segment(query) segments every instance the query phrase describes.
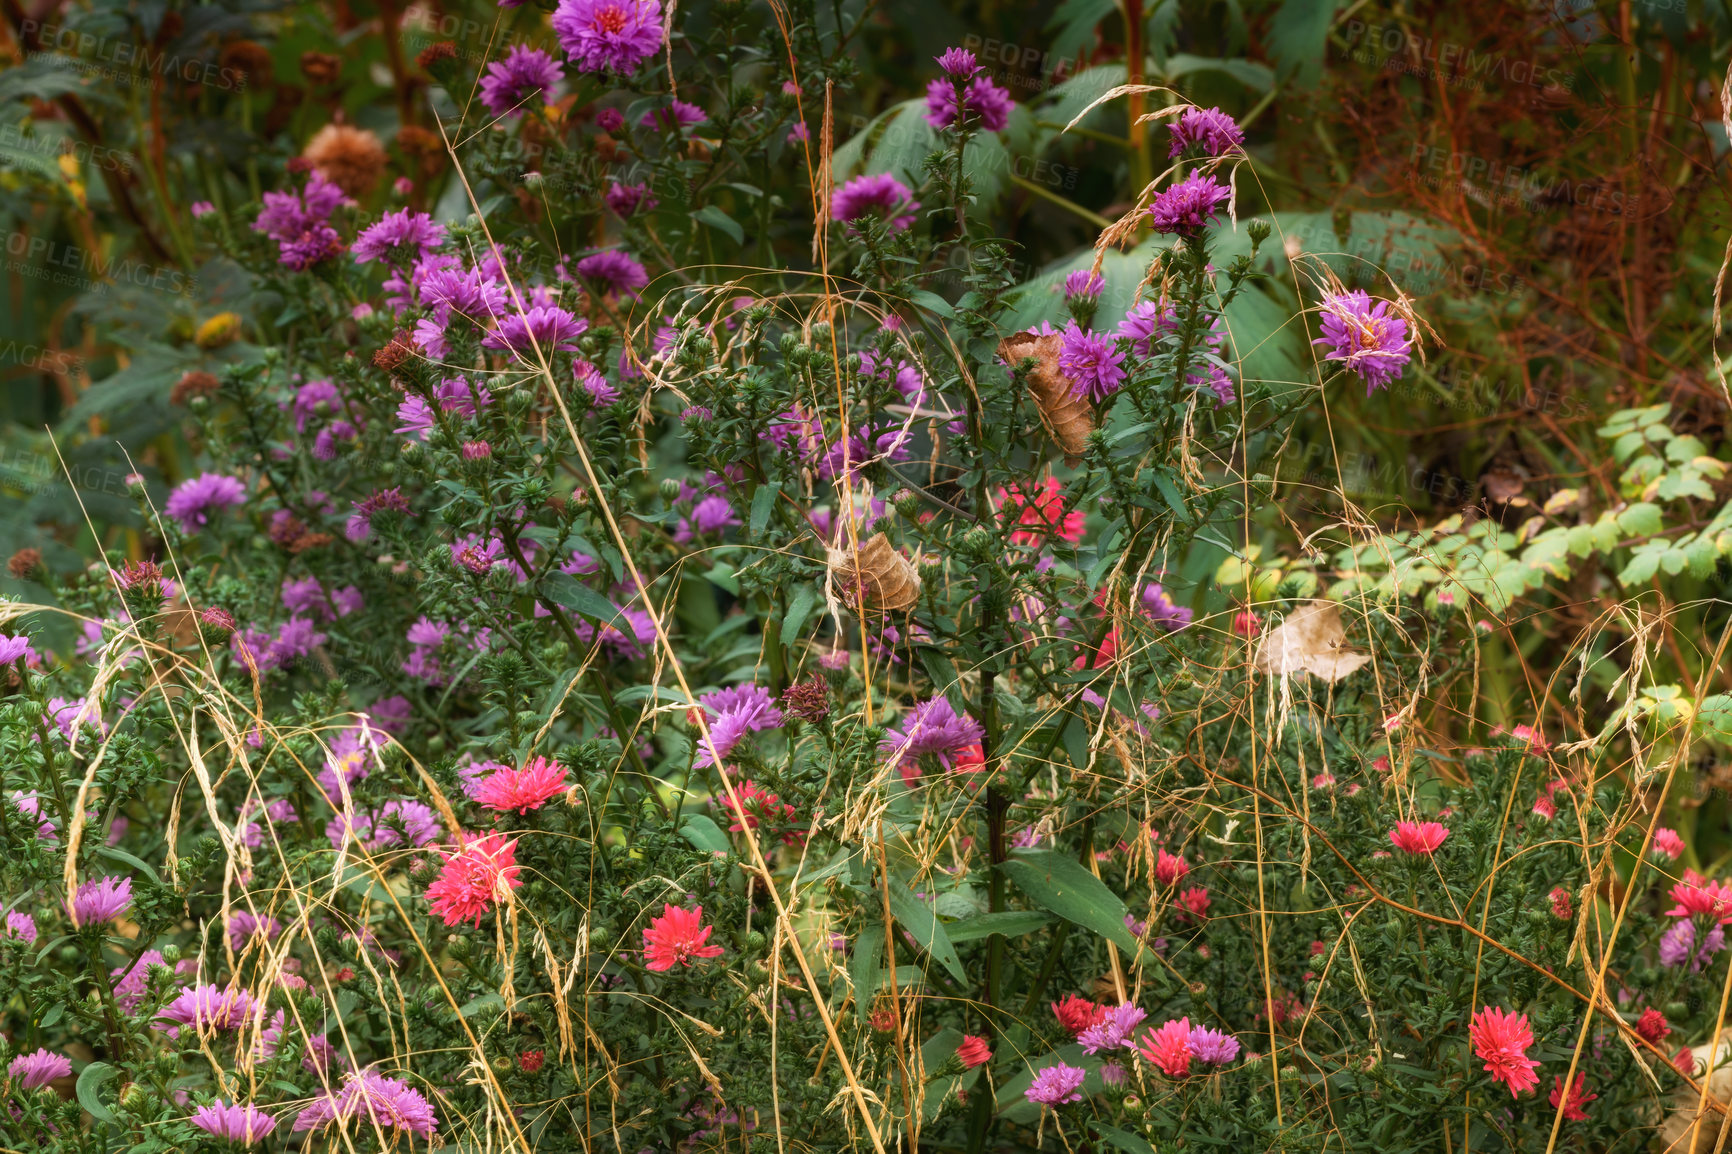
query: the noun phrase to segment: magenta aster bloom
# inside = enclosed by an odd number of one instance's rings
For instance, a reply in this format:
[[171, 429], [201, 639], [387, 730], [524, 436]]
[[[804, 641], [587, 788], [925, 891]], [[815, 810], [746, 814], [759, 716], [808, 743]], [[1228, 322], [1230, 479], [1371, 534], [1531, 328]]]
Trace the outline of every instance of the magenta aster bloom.
[[1330, 350], [1325, 359], [1341, 362], [1345, 368], [1359, 375], [1366, 383], [1368, 395], [1400, 378], [1411, 357], [1412, 343], [1406, 320], [1390, 313], [1390, 302], [1381, 299], [1375, 302], [1362, 289], [1330, 296], [1320, 307], [1322, 336], [1311, 343], [1328, 346]]
[[194, 534], [208, 526], [211, 511], [243, 504], [245, 500], [245, 488], [235, 477], [208, 473], [183, 482], [173, 490], [165, 506], [166, 514], [178, 521], [182, 532], [189, 535]]
[[1144, 1010], [1132, 1003], [1126, 1003], [1106, 1010], [1098, 1020], [1078, 1034], [1077, 1039], [1085, 1053], [1092, 1054], [1118, 1049], [1130, 1049], [1135, 1045], [1132, 1036], [1135, 1029], [1147, 1017]]
[[1058, 359], [1059, 370], [1072, 382], [1071, 395], [1076, 398], [1087, 398], [1097, 403], [1104, 400], [1121, 387], [1126, 375], [1123, 366], [1124, 357], [1115, 340], [1107, 335], [1085, 331], [1072, 319], [1064, 331]]
[[957, 715], [947, 698], [940, 696], [914, 706], [904, 718], [901, 728], [888, 730], [880, 745], [880, 750], [889, 752], [892, 766], [899, 765], [904, 759], [933, 754], [947, 771], [954, 767], [953, 755], [981, 742], [985, 734], [984, 726], [968, 715]]
[[158, 1014], [158, 1021], [173, 1023], [165, 1028], [170, 1037], [178, 1039], [180, 1028], [230, 1030], [238, 1030], [253, 1015], [254, 1003], [246, 988], [222, 988], [213, 984], [201, 984], [185, 989]]
[[278, 1120], [251, 1104], [225, 1104], [219, 1099], [210, 1105], [199, 1107], [189, 1119], [193, 1125], [218, 1138], [249, 1145], [269, 1135], [275, 1128]]
[[572, 64], [581, 71], [593, 73], [611, 70], [623, 74], [633, 72], [643, 60], [656, 52], [663, 44], [661, 4], [656, 0], [561, 0], [551, 20], [553, 29]]
[[40, 1047], [35, 1053], [19, 1055], [12, 1060], [8, 1067], [8, 1074], [23, 1090], [32, 1091], [44, 1087], [56, 1079], [70, 1076], [72, 1067], [70, 1059]]
[[852, 223], [868, 216], [878, 216], [888, 220], [891, 228], [898, 230], [906, 229], [914, 223], [920, 203], [913, 200], [911, 190], [889, 173], [879, 173], [854, 178], [835, 191], [832, 200], [832, 218], [838, 222]]
[[1193, 173], [1190, 177], [1156, 194], [1148, 210], [1153, 227], [1157, 232], [1183, 235], [1197, 232], [1213, 221], [1220, 207], [1231, 195], [1231, 189], [1209, 176]]
[[[967, 84], [963, 92], [964, 116], [977, 119], [979, 126], [987, 132], [1000, 132], [1007, 126], [1014, 104], [1009, 92], [985, 76], [978, 76]], [[934, 129], [943, 129], [956, 123], [959, 119], [954, 81], [946, 78], [936, 78], [928, 83], [926, 120]]]
[[415, 394], [406, 394], [397, 411], [397, 418], [402, 424], [393, 432], [400, 435], [408, 435], [424, 441], [427, 434], [434, 427], [435, 419], [432, 409], [423, 398]]
[[377, 260], [396, 265], [406, 266], [430, 254], [447, 240], [445, 229], [428, 214], [405, 209], [384, 215], [380, 221], [361, 232], [354, 243], [353, 250], [355, 261], [362, 264]]
[[33, 918], [27, 913], [21, 911], [13, 910], [6, 913], [4, 930], [0, 932], [0, 939], [15, 936], [27, 944], [34, 944], [37, 939], [38, 931]]
[[358, 1119], [365, 1125], [430, 1137], [439, 1124], [433, 1108], [420, 1093], [403, 1082], [370, 1069], [346, 1075], [344, 1087], [318, 1098], [298, 1116], [292, 1128], [296, 1132], [320, 1130], [340, 1119]]
[[1077, 269], [1067, 274], [1064, 283], [1064, 293], [1067, 298], [1083, 298], [1094, 299], [1099, 297], [1104, 288], [1104, 277], [1090, 269]]
[[646, 183], [626, 184], [617, 182], [610, 183], [604, 194], [604, 199], [610, 208], [621, 218], [627, 218], [641, 212], [652, 211], [660, 202], [652, 193]]
[[166, 965], [163, 955], [157, 950], [146, 950], [129, 966], [117, 967], [111, 971], [115, 1001], [125, 1013], [131, 1014], [136, 1010], [148, 989], [149, 969], [151, 965]]
[[1170, 632], [1176, 632], [1190, 625], [1194, 615], [1194, 610], [1176, 605], [1169, 594], [1157, 583], [1152, 583], [1144, 588], [1141, 597], [1143, 611], [1153, 622]]
[[252, 226], [253, 230], [266, 234], [279, 243], [279, 262], [292, 270], [301, 271], [341, 251], [342, 245], [338, 235], [328, 222], [329, 215], [347, 199], [342, 190], [315, 169], [309, 176], [304, 193], [298, 194], [292, 191], [263, 193], [264, 207]]
[[1241, 1046], [1237, 1038], [1230, 1034], [1198, 1025], [1192, 1028], [1188, 1036], [1188, 1043], [1192, 1056], [1201, 1062], [1212, 1065], [1225, 1065], [1237, 1059]]
[[334, 848], [341, 848], [347, 838], [351, 838], [370, 851], [402, 845], [406, 835], [409, 846], [421, 847], [439, 840], [444, 829], [437, 814], [425, 804], [411, 799], [394, 799], [385, 803], [376, 814], [361, 814], [348, 817], [341, 813], [326, 825], [326, 836]]
[[[520, 44], [510, 50], [503, 60], [490, 63], [480, 83], [480, 93], [483, 104], [497, 117], [517, 117], [536, 97], [550, 96], [561, 80], [562, 73], [558, 63], [545, 51]], [[552, 102], [544, 98], [541, 103]]]
[[[742, 685], [700, 696], [699, 701], [704, 708], [711, 738], [716, 754], [725, 758], [747, 733], [778, 727], [784, 724], [784, 717], [767, 690], [757, 685]], [[700, 768], [714, 764], [709, 744], [699, 738], [699, 753], [694, 765]]]
[[606, 250], [583, 258], [577, 262], [576, 271], [579, 276], [597, 282], [605, 293], [637, 296], [637, 291], [648, 284], [649, 278], [644, 266], [629, 254], [621, 250]]
[[707, 120], [707, 114], [701, 107], [675, 98], [666, 107], [646, 112], [640, 119], [641, 127], [673, 131], [703, 123]]
[[75, 921], [80, 926], [93, 926], [112, 921], [128, 909], [132, 900], [131, 879], [111, 875], [94, 882], [80, 885], [70, 907]]
[[1203, 109], [1193, 106], [1186, 109], [1177, 120], [1170, 123], [1171, 141], [1170, 156], [1176, 158], [1188, 148], [1199, 145], [1203, 153], [1209, 156], [1221, 156], [1243, 145], [1245, 135], [1233, 118], [1215, 107]]
[[934, 59], [942, 71], [948, 76], [958, 80], [966, 81], [972, 79], [980, 72], [981, 68], [973, 52], [961, 47], [952, 47]]
[[1028, 1101], [1047, 1107], [1055, 1107], [1062, 1104], [1080, 1102], [1082, 1098], [1081, 1088], [1086, 1077], [1086, 1071], [1060, 1062], [1037, 1072], [1033, 1081], [1024, 1094]]
[[523, 313], [506, 316], [497, 329], [483, 340], [483, 347], [493, 349], [508, 349], [528, 354], [537, 344], [544, 354], [559, 351], [575, 351], [577, 338], [588, 329], [588, 322], [555, 305], [534, 305]]

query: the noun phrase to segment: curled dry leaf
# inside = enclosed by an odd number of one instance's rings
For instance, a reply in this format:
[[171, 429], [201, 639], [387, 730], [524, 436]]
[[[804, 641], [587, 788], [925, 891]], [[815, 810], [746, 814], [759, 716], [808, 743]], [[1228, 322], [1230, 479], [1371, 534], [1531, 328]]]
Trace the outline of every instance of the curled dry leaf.
[[1031, 357], [1036, 363], [1027, 378], [1032, 396], [1047, 430], [1066, 455], [1067, 463], [1075, 465], [1084, 451], [1094, 424], [1088, 403], [1083, 399], [1072, 395], [1072, 383], [1057, 367], [1062, 338], [1057, 334], [1040, 335], [1026, 330], [1001, 341], [998, 349], [1000, 358], [1013, 368]]
[[831, 549], [829, 555], [830, 573], [842, 601], [857, 611], [897, 612], [911, 608], [917, 600], [920, 588], [920, 578], [915, 568], [890, 542], [884, 533], [877, 533], [860, 546], [857, 557], [847, 549]]
[[1289, 615], [1283, 623], [1267, 633], [1257, 651], [1255, 664], [1259, 670], [1279, 677], [1303, 671], [1331, 682], [1338, 681], [1370, 662], [1371, 657], [1348, 651], [1338, 603], [1323, 601], [1307, 602]]

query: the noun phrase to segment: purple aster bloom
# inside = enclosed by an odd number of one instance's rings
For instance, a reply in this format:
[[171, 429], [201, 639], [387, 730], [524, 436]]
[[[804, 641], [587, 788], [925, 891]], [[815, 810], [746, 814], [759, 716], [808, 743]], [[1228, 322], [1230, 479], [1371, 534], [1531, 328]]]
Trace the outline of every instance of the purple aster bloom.
[[1131, 308], [1114, 332], [1115, 336], [1132, 338], [1132, 353], [1139, 358], [1147, 358], [1151, 353], [1154, 339], [1174, 332], [1178, 329], [1173, 309], [1163, 307], [1152, 301], [1140, 301]]
[[[70, 741], [81, 725], [90, 727], [100, 734], [106, 731], [101, 717], [99, 705], [84, 698], [69, 701], [57, 696], [50, 699], [49, 710], [61, 735]], [[35, 795], [31, 794], [32, 801]]]
[[310, 226], [301, 236], [279, 242], [279, 263], [292, 271], [304, 271], [339, 254], [343, 248], [340, 236], [329, 223], [320, 222]]
[[498, 329], [483, 340], [483, 348], [506, 349], [527, 353], [537, 346], [545, 354], [557, 351], [575, 351], [577, 338], [589, 328], [587, 320], [576, 317], [565, 309], [552, 305], [534, 305], [524, 313], [505, 316]]
[[291, 191], [263, 193], [264, 207], [251, 227], [267, 235], [279, 243], [279, 262], [292, 270], [301, 271], [340, 252], [342, 245], [337, 233], [328, 223], [329, 216], [346, 198], [340, 188], [316, 170], [309, 175], [303, 194]]
[[1032, 1083], [1024, 1093], [1028, 1101], [1052, 1108], [1062, 1104], [1080, 1102], [1082, 1098], [1081, 1088], [1086, 1077], [1086, 1071], [1060, 1062], [1037, 1072]]
[[428, 432], [434, 427], [435, 419], [432, 409], [421, 396], [412, 393], [405, 395], [397, 410], [397, 418], [402, 424], [393, 432], [400, 435], [406, 434], [424, 441]]
[[412, 703], [403, 695], [393, 695], [375, 701], [368, 711], [368, 715], [377, 726], [392, 734], [399, 734], [406, 730], [412, 715]]
[[1214, 107], [1205, 110], [1191, 105], [1177, 119], [1169, 124], [1171, 135], [1170, 157], [1178, 157], [1189, 147], [1200, 146], [1204, 155], [1221, 156], [1243, 145], [1245, 135], [1233, 118]]
[[853, 430], [848, 438], [831, 445], [817, 462], [818, 473], [825, 479], [831, 480], [851, 474], [865, 464], [880, 460], [901, 461], [909, 456], [908, 445], [912, 438], [911, 433], [899, 426], [887, 428], [864, 425]]
[[741, 522], [735, 513], [732, 505], [725, 496], [713, 494], [703, 498], [695, 504], [689, 517], [682, 517], [672, 537], [676, 543], [684, 544], [692, 540], [696, 535], [719, 533], [730, 527], [738, 526]]
[[[503, 60], [490, 63], [480, 83], [481, 102], [497, 117], [516, 117], [534, 98], [545, 95], [550, 97], [562, 78], [560, 66], [550, 55], [542, 50], [519, 44], [510, 51]], [[551, 99], [543, 99], [541, 103], [551, 103]]]
[[313, 649], [327, 641], [327, 635], [316, 630], [315, 624], [310, 618], [292, 617], [283, 623], [271, 645], [270, 656], [277, 667], [288, 665], [295, 659], [309, 655]]
[[411, 645], [426, 647], [440, 647], [450, 634], [450, 625], [444, 622], [434, 621], [423, 615], [417, 622], [409, 627], [406, 638]]
[[267, 1137], [274, 1129], [278, 1120], [251, 1104], [225, 1104], [219, 1099], [212, 1104], [197, 1108], [189, 1120], [195, 1126], [217, 1138], [248, 1145]]
[[161, 952], [151, 949], [143, 952], [130, 966], [117, 967], [111, 971], [115, 1001], [126, 1014], [134, 1013], [148, 989], [149, 969], [152, 965], [167, 965]]
[[901, 728], [888, 730], [879, 747], [890, 755], [891, 765], [898, 765], [906, 758], [933, 754], [947, 771], [953, 768], [953, 754], [983, 741], [985, 730], [979, 722], [967, 715], [958, 716], [946, 697], [939, 696], [914, 706], [903, 719]]
[[33, 653], [29, 638], [24, 635], [10, 635], [0, 634], [0, 665], [9, 665]]
[[1103, 1085], [1115, 1088], [1123, 1085], [1126, 1080], [1126, 1073], [1122, 1066], [1113, 1062], [1105, 1062], [1099, 1072]]
[[429, 215], [409, 209], [402, 209], [385, 215], [380, 221], [364, 230], [357, 236], [353, 249], [355, 261], [362, 264], [377, 260], [393, 265], [406, 266], [425, 257], [446, 241], [446, 230]]
[[1067, 274], [1064, 283], [1064, 293], [1067, 298], [1098, 298], [1104, 288], [1104, 277], [1090, 269], [1077, 269]]
[[[1006, 127], [1014, 104], [1009, 92], [985, 76], [979, 76], [968, 83], [962, 94], [966, 117], [977, 118], [980, 127], [989, 132], [1000, 132]], [[926, 120], [934, 129], [943, 129], [957, 122], [958, 116], [955, 82], [946, 78], [937, 78], [928, 83]]]
[[8, 1074], [24, 1090], [33, 1091], [46, 1086], [56, 1079], [69, 1076], [72, 1070], [71, 1061], [66, 1057], [40, 1048], [32, 1054], [21, 1054], [13, 1059], [8, 1066]]
[[484, 386], [472, 385], [466, 377], [445, 378], [434, 392], [442, 411], [454, 412], [467, 419], [475, 418], [480, 408], [486, 407], [493, 400], [489, 391]]
[[610, 134], [618, 134], [625, 125], [624, 115], [618, 108], [602, 108], [595, 114], [595, 124], [599, 132]]
[[577, 262], [576, 273], [581, 277], [598, 282], [604, 292], [637, 296], [637, 290], [648, 284], [649, 278], [644, 266], [629, 254], [621, 250], [606, 250], [583, 258]]
[[663, 43], [662, 13], [659, 0], [561, 0], [552, 18], [552, 27], [571, 63], [581, 71], [593, 73], [609, 70], [623, 74], [633, 72], [643, 60], [660, 49]]
[[241, 482], [234, 477], [207, 472], [181, 483], [171, 493], [165, 507], [166, 514], [178, 521], [182, 532], [191, 535], [207, 527], [211, 511], [240, 505], [245, 502], [245, 489]]
[[340, 849], [350, 837], [369, 851], [388, 848], [404, 844], [406, 835], [408, 845], [418, 847], [440, 840], [443, 828], [437, 814], [422, 802], [406, 799], [395, 799], [384, 804], [376, 814], [338, 815], [326, 825], [326, 835], [333, 847]]
[[576, 366], [576, 383], [588, 395], [592, 408], [606, 408], [618, 402], [620, 398], [620, 392], [608, 382], [598, 368], [588, 362], [579, 361]]
[[470, 534], [450, 544], [452, 564], [477, 576], [486, 576], [496, 565], [504, 563], [506, 550], [502, 541], [496, 534], [483, 541], [478, 535]]
[[304, 433], [309, 423], [316, 417], [328, 415], [342, 406], [342, 395], [336, 386], [328, 380], [307, 382], [297, 390], [293, 403], [296, 433]]
[[1141, 595], [1143, 612], [1154, 622], [1170, 632], [1181, 630], [1190, 624], [1195, 611], [1176, 605], [1159, 583], [1152, 583], [1145, 587]]
[[940, 69], [948, 76], [958, 80], [966, 81], [974, 78], [981, 68], [973, 52], [961, 47], [951, 47], [939, 56], [934, 58]]
[[6, 915], [4, 932], [0, 932], [0, 938], [17, 937], [28, 945], [36, 943], [38, 932], [34, 919], [27, 913], [11, 909]]
[[804, 120], [795, 123], [786, 135], [785, 140], [788, 144], [804, 143], [810, 141], [810, 131]]
[[329, 1072], [333, 1067], [346, 1068], [348, 1062], [338, 1052], [325, 1033], [318, 1033], [306, 1039], [301, 1066], [310, 1073], [321, 1074]]
[[172, 1023], [164, 1028], [170, 1037], [178, 1039], [180, 1027], [190, 1027], [196, 1031], [207, 1029], [239, 1030], [253, 1013], [255, 1004], [246, 988], [225, 988], [210, 984], [200, 984], [185, 989], [158, 1014], [158, 1021]]
[[[701, 696], [699, 700], [705, 711], [711, 740], [716, 754], [725, 758], [747, 733], [778, 727], [784, 724], [784, 715], [775, 705], [768, 691], [754, 684], [737, 686]], [[699, 768], [713, 764], [710, 745], [698, 738], [699, 753], [694, 765]]]
[[351, 585], [335, 591], [330, 594], [330, 601], [335, 610], [335, 615], [339, 618], [347, 616], [362, 609], [364, 605], [363, 596], [356, 586]]
[[1359, 375], [1366, 383], [1368, 395], [1400, 378], [1411, 356], [1411, 341], [1406, 320], [1390, 313], [1390, 302], [1380, 299], [1374, 304], [1368, 294], [1361, 289], [1328, 297], [1320, 307], [1322, 336], [1311, 343], [1328, 346], [1330, 350], [1325, 359], [1342, 362], [1345, 368]]
[[[11, 796], [12, 802], [23, 816], [37, 822], [37, 835], [40, 840], [51, 842], [57, 840], [57, 827], [53, 822], [43, 817], [40, 799], [35, 791], [15, 791]], [[60, 725], [60, 716], [65, 710], [63, 699], [55, 698], [50, 701], [50, 714], [54, 716], [57, 724]], [[63, 736], [71, 736], [67, 726], [61, 725]]]
[[1680, 919], [1662, 935], [1658, 950], [1659, 960], [1665, 967], [1676, 967], [1682, 965], [1693, 956], [1695, 940], [1695, 927], [1690, 919]]
[[432, 319], [441, 331], [454, 314], [478, 323], [508, 314], [506, 287], [498, 281], [485, 276], [478, 270], [439, 268], [428, 273], [420, 286], [420, 300], [433, 314]]
[[663, 109], [654, 109], [644, 114], [640, 121], [641, 126], [648, 128], [658, 128], [664, 130], [675, 130], [703, 123], [707, 120], [707, 115], [701, 107], [675, 98]]
[[617, 182], [610, 183], [604, 194], [604, 199], [610, 208], [621, 218], [628, 218], [638, 213], [652, 210], [659, 204], [659, 200], [652, 194], [647, 183], [625, 184]]
[[569, 560], [558, 566], [561, 572], [574, 576], [582, 576], [598, 572], [601, 566], [599, 560], [593, 556], [574, 549]]
[[1071, 380], [1071, 397], [1099, 402], [1114, 394], [1125, 380], [1124, 356], [1113, 337], [1084, 330], [1072, 319], [1064, 331], [1058, 359], [1059, 371]]
[[1146, 1017], [1145, 1011], [1130, 1002], [1106, 1010], [1099, 1021], [1079, 1034], [1077, 1039], [1086, 1054], [1097, 1054], [1103, 1051], [1133, 1047], [1132, 1032]]
[[429, 1136], [439, 1126], [434, 1110], [421, 1094], [400, 1080], [389, 1078], [372, 1069], [346, 1075], [343, 1088], [318, 1098], [297, 1117], [293, 1127], [296, 1132], [322, 1129], [338, 1119], [360, 1119], [364, 1124]]
[[315, 611], [328, 613], [324, 590], [317, 578], [309, 577], [301, 580], [285, 579], [282, 586], [281, 597], [284, 606], [292, 613], [303, 613]]
[[1218, 365], [1208, 362], [1202, 374], [1187, 373], [1187, 379], [1193, 386], [1206, 386], [1214, 393], [1217, 409], [1233, 403], [1238, 399], [1232, 378]]
[[887, 220], [891, 228], [897, 230], [908, 229], [914, 222], [919, 203], [913, 200], [911, 190], [888, 172], [857, 177], [847, 182], [833, 193], [831, 215], [835, 221], [851, 223], [868, 216], [877, 216]]
[[215, 212], [215, 206], [210, 201], [195, 201], [189, 206], [189, 210], [194, 219], [201, 219]]
[[79, 926], [89, 927], [109, 922], [123, 914], [130, 906], [132, 898], [131, 878], [111, 876], [79, 886], [70, 907], [75, 921]]
[[1152, 226], [1157, 232], [1184, 235], [1198, 231], [1214, 220], [1221, 204], [1231, 197], [1231, 189], [1209, 176], [1193, 173], [1190, 177], [1156, 194], [1148, 210]]
[[232, 913], [229, 920], [228, 939], [230, 947], [235, 950], [241, 950], [257, 934], [261, 934], [269, 941], [282, 933], [282, 924], [276, 919], [268, 915], [261, 919], [248, 910], [240, 910]]
[[1225, 1065], [1237, 1059], [1241, 1049], [1240, 1043], [1233, 1035], [1201, 1026], [1194, 1026], [1188, 1036], [1188, 1042], [1193, 1058], [1211, 1065]]

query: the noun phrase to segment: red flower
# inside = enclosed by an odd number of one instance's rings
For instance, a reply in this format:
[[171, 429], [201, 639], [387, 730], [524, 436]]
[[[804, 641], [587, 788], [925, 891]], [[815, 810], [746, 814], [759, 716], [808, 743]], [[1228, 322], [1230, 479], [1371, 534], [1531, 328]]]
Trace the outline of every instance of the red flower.
[[566, 789], [567, 770], [544, 757], [534, 757], [521, 769], [503, 766], [478, 781], [473, 796], [477, 802], [487, 808], [502, 812], [515, 811], [521, 815], [538, 808]]
[[1554, 1076], [1554, 1088], [1548, 1098], [1554, 1110], [1563, 1101], [1563, 1116], [1567, 1121], [1582, 1121], [1588, 1119], [1583, 1107], [1586, 1102], [1596, 1099], [1596, 1094], [1585, 1094], [1585, 1073], [1578, 1072], [1566, 1100], [1563, 1090], [1563, 1079], [1559, 1076]]
[[1572, 916], [1572, 906], [1569, 892], [1560, 886], [1553, 889], [1548, 896], [1550, 900], [1552, 914], [1561, 920], [1569, 920]]
[[1509, 1013], [1501, 1008], [1487, 1006], [1475, 1013], [1470, 1024], [1470, 1038], [1476, 1055], [1485, 1061], [1485, 1070], [1510, 1088], [1513, 1097], [1536, 1086], [1539, 1080], [1534, 1071], [1540, 1063], [1527, 1057], [1525, 1051], [1534, 1044], [1534, 1038], [1526, 1015]]
[[1083, 536], [1086, 516], [1080, 511], [1065, 512], [1060, 483], [1054, 478], [1048, 476], [1027, 491], [1020, 484], [999, 490], [997, 496], [1001, 505], [1000, 518], [1002, 523], [1028, 527], [1011, 533], [1011, 541], [1016, 544], [1041, 545], [1052, 535], [1074, 544]]
[[964, 1067], [970, 1069], [983, 1065], [992, 1058], [991, 1052], [985, 1039], [975, 1036], [965, 1036], [956, 1052]]
[[1668, 1021], [1660, 1011], [1651, 1007], [1645, 1010], [1636, 1024], [1635, 1029], [1639, 1036], [1651, 1043], [1657, 1044], [1671, 1033]]
[[1103, 1007], [1094, 1002], [1076, 995], [1069, 995], [1062, 1000], [1051, 1004], [1051, 1008], [1055, 1016], [1064, 1027], [1073, 1034], [1078, 1034], [1101, 1021], [1106, 1012]]
[[1197, 886], [1186, 889], [1179, 894], [1177, 900], [1178, 905], [1184, 910], [1200, 919], [1206, 917], [1211, 904], [1211, 899], [1206, 887]]
[[1188, 1075], [1192, 1052], [1189, 1042], [1190, 1024], [1187, 1017], [1169, 1021], [1146, 1033], [1138, 1048], [1143, 1057], [1155, 1065], [1169, 1078], [1182, 1078]]
[[518, 1060], [520, 1070], [526, 1073], [534, 1073], [541, 1069], [544, 1063], [544, 1053], [540, 1050], [529, 1050], [521, 1053]]
[[1233, 624], [1233, 630], [1236, 635], [1247, 638], [1255, 638], [1260, 630], [1260, 622], [1258, 616], [1255, 612], [1247, 610], [1236, 613]]
[[482, 916], [494, 904], [520, 885], [519, 868], [515, 862], [515, 843], [494, 832], [480, 837], [465, 834], [456, 854], [443, 856], [445, 865], [441, 874], [426, 891], [433, 912], [442, 918], [448, 927], [473, 919], [478, 926]]
[[[744, 828], [758, 829], [760, 824], [779, 825], [791, 820], [796, 812], [791, 804], [781, 802], [777, 794], [767, 792], [750, 780], [735, 788], [739, 803], [738, 809], [724, 796], [724, 801], [734, 819], [729, 828], [734, 832], [741, 832]], [[782, 833], [782, 840], [789, 845], [799, 844], [800, 836], [798, 832], [789, 830]]]
[[1164, 850], [1159, 850], [1155, 871], [1157, 880], [1164, 886], [1172, 886], [1188, 874], [1190, 867], [1182, 857], [1173, 855]]
[[1714, 916], [1721, 924], [1732, 920], [1732, 885], [1705, 878], [1693, 870], [1687, 869], [1683, 880], [1672, 887], [1670, 893], [1677, 905], [1666, 912], [1669, 916], [1686, 917], [1698, 915]]
[[1388, 834], [1390, 841], [1398, 848], [1412, 855], [1430, 855], [1441, 845], [1450, 832], [1446, 827], [1436, 822], [1417, 823], [1402, 821]]
[[1673, 1067], [1686, 1077], [1694, 1076], [1696, 1066], [1694, 1053], [1689, 1046], [1683, 1046], [1671, 1060]]
[[678, 966], [689, 966], [693, 958], [704, 959], [720, 956], [724, 952], [721, 946], [705, 945], [714, 927], [702, 925], [702, 906], [690, 910], [664, 903], [664, 913], [642, 931], [647, 969], [661, 973]]

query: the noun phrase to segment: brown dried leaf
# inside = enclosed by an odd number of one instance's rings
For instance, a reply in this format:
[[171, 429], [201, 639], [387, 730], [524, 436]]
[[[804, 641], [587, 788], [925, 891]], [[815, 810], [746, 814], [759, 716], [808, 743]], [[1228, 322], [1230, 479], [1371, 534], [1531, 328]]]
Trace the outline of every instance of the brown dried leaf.
[[842, 600], [856, 611], [898, 612], [911, 608], [919, 598], [920, 578], [914, 567], [890, 542], [884, 533], [877, 533], [859, 547], [858, 558], [846, 549], [831, 550], [829, 559], [831, 574]]
[[1283, 623], [1266, 634], [1256, 654], [1256, 668], [1273, 675], [1285, 676], [1298, 672], [1305, 672], [1334, 683], [1370, 662], [1371, 657], [1348, 651], [1338, 603], [1315, 601], [1305, 604], [1288, 616]]
[[1031, 357], [1037, 362], [1027, 378], [1032, 396], [1047, 430], [1066, 455], [1067, 464], [1076, 465], [1086, 448], [1087, 440], [1095, 425], [1087, 401], [1072, 395], [1071, 382], [1058, 370], [1058, 357], [1062, 339], [1058, 334], [1041, 335], [1026, 330], [1001, 341], [998, 350], [1001, 358], [1013, 368]]

